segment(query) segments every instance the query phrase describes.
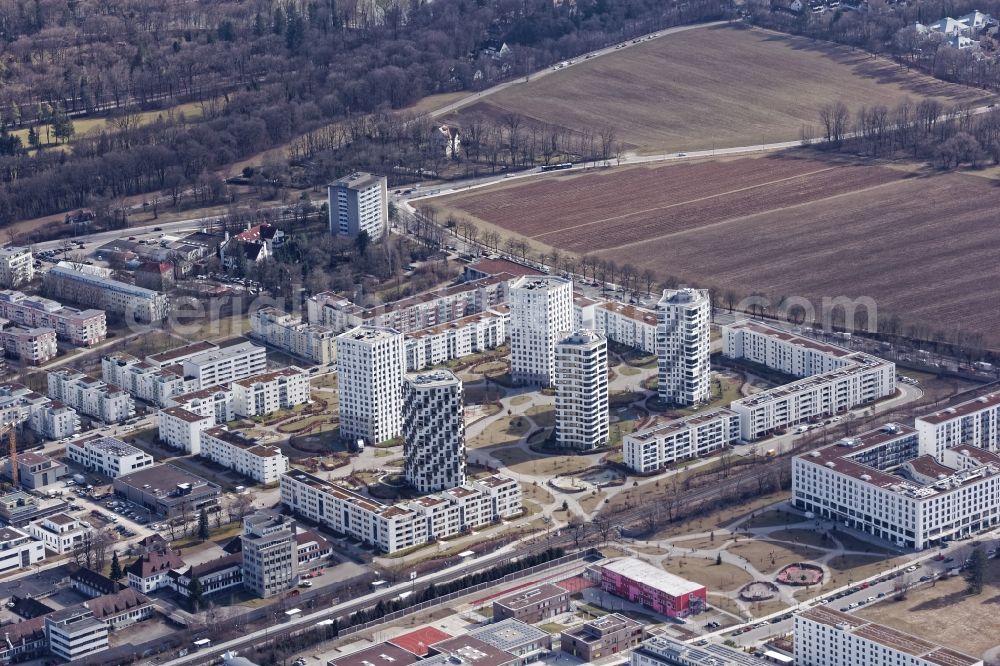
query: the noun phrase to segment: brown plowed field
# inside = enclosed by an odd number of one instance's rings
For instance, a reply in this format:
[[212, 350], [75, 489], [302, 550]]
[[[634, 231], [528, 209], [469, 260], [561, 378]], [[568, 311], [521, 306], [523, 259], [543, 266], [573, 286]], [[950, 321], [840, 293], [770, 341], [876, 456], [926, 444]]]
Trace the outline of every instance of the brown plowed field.
[[445, 119], [460, 126], [476, 117], [497, 120], [514, 111], [523, 116], [526, 126], [558, 126], [574, 132], [613, 127], [627, 150], [651, 153], [749, 145], [798, 140], [802, 126], [819, 128], [819, 108], [831, 102], [844, 101], [853, 114], [863, 105], [894, 106], [904, 99], [934, 98], [946, 105], [958, 103], [984, 104], [993, 97], [980, 90], [947, 83], [906, 70], [886, 58], [874, 59], [862, 51], [764, 30], [729, 27], [710, 27], [682, 31], [598, 57], [497, 92]]
[[815, 160], [774, 157], [651, 167], [640, 167], [538, 179], [524, 186], [512, 185], [434, 200], [433, 204], [446, 212], [529, 236], [539, 248], [544, 244], [581, 255], [592, 254], [703, 285], [735, 290], [743, 296], [758, 290], [778, 300], [781, 296], [874, 298], [881, 316], [898, 315], [904, 325], [919, 324], [942, 330], [980, 331], [993, 345], [1000, 343], [1000, 270], [995, 259], [1000, 248], [1000, 189], [984, 178], [963, 174], [917, 176], [884, 167], [835, 165]]

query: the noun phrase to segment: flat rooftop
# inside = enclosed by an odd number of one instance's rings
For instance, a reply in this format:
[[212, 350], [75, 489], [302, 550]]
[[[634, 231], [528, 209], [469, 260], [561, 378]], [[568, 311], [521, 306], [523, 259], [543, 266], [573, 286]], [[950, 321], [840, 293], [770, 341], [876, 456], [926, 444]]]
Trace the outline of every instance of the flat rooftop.
[[944, 409], [916, 419], [917, 422], [923, 422], [936, 425], [955, 419], [970, 415], [983, 410], [990, 409], [1000, 406], [1000, 392], [994, 392]]
[[365, 172], [354, 172], [338, 179], [329, 184], [332, 187], [346, 187], [352, 189], [362, 189], [378, 183], [384, 180], [383, 177]]
[[179, 419], [188, 423], [196, 423], [210, 419], [214, 421], [214, 417], [205, 417], [190, 411], [180, 406], [174, 406], [160, 410], [161, 413], [168, 416]]
[[959, 652], [945, 648], [916, 636], [845, 613], [823, 606], [817, 606], [800, 613], [800, 618], [829, 626], [842, 631], [847, 631], [859, 637], [890, 649], [910, 655], [941, 666], [972, 666], [981, 662], [981, 660]]
[[529, 607], [540, 602], [568, 594], [567, 590], [557, 585], [548, 583], [543, 584], [526, 590], [521, 590], [513, 594], [494, 600], [494, 604], [499, 605], [514, 611]]
[[374, 343], [394, 338], [401, 335], [395, 329], [387, 327], [379, 327], [364, 325], [360, 325], [337, 336], [338, 341], [354, 341], [368, 343]]
[[114, 479], [116, 484], [120, 483], [140, 490], [145, 493], [163, 497], [167, 496], [174, 492], [179, 484], [190, 483], [193, 490], [213, 490], [219, 493], [220, 487], [203, 478], [170, 464], [158, 464]]
[[622, 558], [605, 563], [599, 563], [598, 566], [606, 570], [656, 589], [672, 597], [680, 597], [704, 589], [703, 585], [684, 579], [636, 558]]
[[[467, 635], [449, 639], [435, 644], [431, 647], [441, 655], [425, 660], [431, 664], [443, 664], [456, 663], [452, 660], [457, 657], [462, 663], [474, 666], [502, 666], [512, 663], [519, 663], [519, 659], [512, 654], [470, 635]], [[449, 660], [446, 655], [452, 656]]]
[[408, 666], [418, 661], [417, 656], [391, 643], [383, 643], [338, 658], [329, 660], [326, 666]]
[[719, 408], [684, 417], [659, 422], [642, 430], [626, 435], [626, 438], [641, 441], [646, 441], [652, 438], [667, 436], [727, 417], [736, 417], [736, 413], [726, 408]]
[[762, 323], [743, 320], [732, 324], [726, 327], [733, 331], [746, 330], [757, 334], [767, 336], [800, 347], [813, 350], [824, 354], [840, 358], [849, 356], [856, 352], [834, 345], [827, 344]]
[[419, 388], [427, 388], [449, 386], [462, 384], [453, 372], [443, 369], [420, 372], [408, 373], [405, 376], [405, 381]]
[[645, 324], [655, 326], [657, 322], [656, 312], [643, 308], [638, 308], [633, 306], [615, 302], [607, 302], [597, 306], [599, 308]]
[[549, 633], [534, 626], [513, 618], [510, 618], [469, 631], [469, 635], [500, 649], [508, 652], [512, 652], [526, 645], [537, 642], [545, 641], [551, 637]]
[[882, 366], [895, 365], [890, 362], [859, 352], [846, 357], [854, 362], [831, 371], [817, 374], [779, 386], [733, 401], [732, 405], [738, 404], [750, 407], [755, 407], [799, 393], [813, 389], [848, 376], [872, 370]]
[[407, 339], [417, 339], [437, 335], [449, 330], [456, 330], [466, 326], [497, 319], [502, 318], [508, 315], [510, 311], [509, 306], [503, 304], [499, 304], [485, 311], [442, 323], [405, 334]]
[[173, 361], [191, 356], [218, 348], [218, 346], [210, 342], [204, 341], [201, 341], [156, 354], [147, 357], [150, 362], [159, 365], [168, 364]]
[[263, 373], [239, 380], [234, 383], [246, 388], [252, 388], [255, 384], [262, 383], [268, 383], [281, 378], [302, 376], [307, 374], [304, 370], [293, 366]]
[[503, 258], [496, 257], [478, 259], [469, 265], [468, 268], [485, 274], [494, 275], [509, 274], [510, 277], [518, 277], [544, 275], [542, 271], [526, 265]]
[[219, 361], [255, 353], [265, 353], [265, 349], [251, 342], [242, 342], [240, 343], [207, 351], [184, 359], [184, 363], [198, 366]]
[[525, 290], [545, 290], [563, 287], [571, 284], [569, 280], [561, 277], [550, 275], [532, 275], [522, 277], [516, 280], [511, 286], [512, 289]]

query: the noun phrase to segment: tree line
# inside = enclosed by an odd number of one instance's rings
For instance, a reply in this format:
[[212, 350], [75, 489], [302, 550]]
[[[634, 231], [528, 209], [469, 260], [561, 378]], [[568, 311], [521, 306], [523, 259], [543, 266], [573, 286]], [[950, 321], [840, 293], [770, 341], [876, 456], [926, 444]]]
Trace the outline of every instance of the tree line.
[[[199, 185], [211, 204], [226, 196], [210, 174], [223, 166], [310, 133], [319, 138], [330, 123], [402, 108], [430, 94], [483, 88], [593, 48], [673, 24], [720, 16], [727, 11], [719, 0], [680, 3], [657, 0], [586, 0], [557, 4], [547, 0], [450, 0], [391, 2], [378, 11], [374, 4], [335, 0], [316, 0], [304, 3], [224, 0], [195, 3], [108, 2], [81, 0], [71, 6], [51, 0], [26, 3], [0, 0], [0, 52], [7, 55], [0, 82], [0, 224], [86, 206], [96, 199], [121, 197], [160, 190], [180, 192]], [[83, 113], [112, 115], [109, 122], [84, 136], [77, 136], [63, 149], [31, 149], [6, 130], [50, 124], [56, 118]], [[509, 44], [511, 53], [498, 58], [483, 47], [491, 40]], [[162, 108], [152, 119], [139, 112]], [[196, 101], [194, 105], [178, 110], [177, 102]], [[326, 172], [343, 166], [334, 162]]]

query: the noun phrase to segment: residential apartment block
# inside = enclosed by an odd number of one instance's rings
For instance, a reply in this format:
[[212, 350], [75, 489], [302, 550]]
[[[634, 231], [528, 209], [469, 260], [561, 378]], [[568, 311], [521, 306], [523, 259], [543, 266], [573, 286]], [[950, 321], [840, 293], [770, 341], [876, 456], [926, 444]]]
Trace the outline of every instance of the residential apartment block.
[[261, 484], [275, 484], [288, 469], [288, 458], [282, 454], [279, 448], [261, 444], [237, 431], [231, 431], [223, 427], [212, 427], [200, 433], [200, 454], [216, 463], [233, 470]]
[[201, 436], [203, 432], [216, 426], [214, 416], [205, 416], [177, 406], [161, 409], [158, 413], [158, 435], [161, 442], [172, 448], [196, 455], [201, 455]]
[[594, 328], [604, 333], [608, 340], [652, 354], [657, 354], [657, 312], [650, 310], [613, 302], [599, 304], [595, 309]]
[[579, 330], [572, 333], [557, 336], [555, 345], [554, 384], [556, 391], [555, 437], [557, 445], [564, 448], [587, 450], [607, 446], [610, 434], [609, 415], [607, 342], [603, 334], [590, 330]]
[[181, 361], [184, 377], [193, 379], [196, 387], [200, 389], [221, 384], [226, 384], [266, 372], [266, 349], [249, 342], [243, 342], [229, 346], [218, 348], [194, 355]]
[[94, 529], [87, 523], [80, 521], [65, 513], [57, 513], [29, 523], [26, 529], [31, 536], [43, 543], [45, 547], [59, 554], [70, 553], [79, 546], [94, 533]]
[[172, 365], [161, 367], [154, 365], [122, 352], [116, 352], [102, 358], [102, 377], [105, 382], [118, 386], [136, 399], [143, 400], [159, 407], [169, 406], [169, 400], [172, 396], [181, 394], [194, 389], [194, 381], [185, 379], [181, 365]]
[[364, 231], [373, 242], [379, 240], [388, 228], [388, 204], [387, 179], [383, 176], [377, 176], [369, 173], [355, 172], [328, 185], [328, 205], [330, 234], [336, 235], [356, 236]]
[[244, 587], [263, 598], [268, 598], [280, 594], [297, 585], [299, 577], [297, 544], [295, 536], [296, 532], [294, 521], [289, 518], [273, 512], [261, 512], [244, 517], [243, 532], [241, 536], [243, 558], [242, 563]]
[[404, 337], [407, 371], [418, 371], [430, 366], [442, 364], [452, 360], [499, 347], [506, 342], [509, 328], [510, 310], [508, 305], [497, 305], [481, 313], [472, 315], [431, 327], [406, 333]]
[[76, 411], [60, 402], [34, 392], [22, 385], [17, 383], [0, 385], [0, 422], [22, 424], [43, 437], [55, 440], [72, 436], [80, 429], [80, 422]]
[[298, 405], [307, 403], [310, 399], [310, 375], [304, 370], [294, 366], [252, 376], [232, 382], [231, 387], [233, 398], [233, 410], [237, 415], [248, 418], [263, 416], [282, 409], [290, 409]]
[[40, 365], [56, 357], [58, 352], [56, 331], [47, 327], [24, 328], [16, 326], [3, 328], [4, 322], [0, 319], [0, 346], [9, 358], [18, 358], [23, 364], [32, 365]]
[[155, 291], [132, 285], [101, 275], [61, 265], [57, 265], [49, 270], [45, 278], [45, 287], [48, 294], [55, 298], [101, 309], [110, 314], [121, 316], [127, 320], [142, 323], [152, 323], [162, 321], [168, 314], [168, 301], [165, 295]]
[[234, 406], [234, 394], [232, 389], [222, 386], [210, 386], [205, 388], [192, 391], [173, 396], [167, 400], [168, 407], [179, 407], [200, 416], [212, 418], [214, 425], [222, 425], [234, 419], [236, 414]]
[[24, 532], [14, 527], [0, 527], [0, 574], [5, 574], [21, 568], [26, 568], [45, 559], [44, 545]]
[[721, 327], [723, 355], [729, 358], [742, 359], [765, 366], [770, 369], [801, 378], [834, 371], [852, 364], [850, 357], [855, 353], [850, 350], [794, 334], [760, 322], [743, 320]]
[[64, 306], [56, 301], [38, 296], [29, 296], [19, 291], [3, 290], [0, 294], [0, 316], [26, 328], [45, 327], [54, 329], [58, 338], [77, 346], [90, 347], [105, 340], [107, 335], [106, 316], [104, 311], [95, 309], [81, 310]]
[[691, 405], [709, 401], [711, 397], [710, 368], [710, 338], [711, 304], [708, 291], [687, 288], [678, 290], [664, 290], [656, 311], [657, 318], [658, 390], [660, 400], [667, 404]]
[[983, 660], [939, 645], [920, 637], [824, 606], [816, 606], [796, 615], [794, 619], [794, 656], [796, 666], [928, 666], [983, 666]]
[[514, 618], [519, 621], [531, 624], [541, 623], [548, 619], [571, 611], [570, 592], [556, 584], [544, 583], [526, 590], [520, 590], [512, 594], [494, 600], [492, 606], [494, 623], [510, 618]]
[[0, 286], [9, 287], [18, 287], [31, 281], [34, 276], [34, 258], [29, 248], [21, 247], [6, 247], [0, 249]]
[[301, 318], [287, 313], [277, 308], [265, 307], [250, 314], [251, 332], [252, 337], [296, 356], [304, 358], [316, 364], [327, 365], [335, 361], [336, 349], [336, 333], [332, 328], [303, 322]]
[[402, 335], [393, 329], [360, 326], [338, 336], [337, 364], [341, 437], [348, 441], [360, 440], [368, 444], [375, 444], [401, 435], [402, 385], [405, 363]]
[[921, 452], [933, 455], [939, 455], [947, 449], [967, 444], [995, 452], [1000, 451], [1000, 393], [990, 393], [915, 419], [915, 427], [919, 435]]
[[466, 481], [466, 463], [463, 383], [449, 370], [406, 374], [403, 385], [402, 429], [404, 440], [404, 474], [408, 483], [421, 493], [429, 493], [463, 485]]
[[1000, 524], [1000, 455], [971, 445], [947, 449], [938, 455], [921, 454], [917, 430], [904, 425], [888, 424], [883, 427], [843, 439], [832, 445], [795, 457], [792, 468], [792, 503], [798, 508], [885, 540], [903, 548], [922, 549], [946, 540], [963, 538]]
[[70, 460], [90, 471], [114, 478], [152, 466], [155, 462], [152, 456], [132, 445], [112, 437], [89, 435], [66, 444], [66, 455]]
[[61, 368], [48, 373], [48, 394], [51, 399], [59, 401], [81, 413], [105, 423], [120, 423], [136, 415], [133, 398], [118, 387], [69, 368]]
[[572, 281], [553, 276], [521, 277], [512, 283], [510, 290], [511, 322], [510, 326], [511, 348], [511, 373], [514, 383], [547, 386], [552, 385], [555, 371], [555, 346], [557, 336], [562, 332], [571, 330], [573, 322], [573, 300]]
[[738, 415], [729, 409], [718, 408], [689, 416], [658, 423], [638, 431], [625, 435], [623, 443], [624, 462], [633, 471], [642, 474], [657, 472], [667, 465], [683, 460], [707, 456], [740, 441], [740, 420]]
[[282, 503], [295, 513], [338, 532], [349, 535], [388, 553], [460, 533], [505, 518], [511, 518], [521, 513], [521, 491], [516, 481], [497, 475], [471, 481], [464, 485], [413, 500], [407, 500], [387, 505], [305, 472], [294, 470], [283, 475], [280, 482]]
[[306, 303], [309, 322], [343, 332], [361, 325], [392, 328], [404, 334], [437, 326], [483, 312], [508, 301], [511, 275], [503, 274], [464, 282], [369, 308], [364, 308], [332, 292], [325, 292], [312, 296]]

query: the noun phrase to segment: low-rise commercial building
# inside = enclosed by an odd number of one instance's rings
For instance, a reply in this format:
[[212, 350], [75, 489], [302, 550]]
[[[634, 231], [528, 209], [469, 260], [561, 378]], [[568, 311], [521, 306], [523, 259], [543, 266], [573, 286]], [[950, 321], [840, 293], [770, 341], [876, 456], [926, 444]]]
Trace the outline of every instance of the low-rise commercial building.
[[672, 574], [635, 558], [627, 557], [596, 564], [591, 570], [598, 580], [602, 590], [636, 603], [668, 617], [684, 617], [707, 610], [707, 592], [704, 586]]
[[516, 481], [497, 475], [476, 480], [437, 494], [387, 505], [305, 472], [293, 470], [281, 476], [281, 502], [291, 510], [307, 519], [358, 539], [388, 553], [460, 533], [497, 520], [521, 514], [521, 491]]
[[792, 502], [797, 508], [886, 540], [900, 547], [922, 549], [946, 539], [961, 538], [1000, 525], [1000, 455], [971, 445], [947, 449], [938, 457], [920, 453], [916, 429], [898, 423], [888, 425], [841, 440], [835, 444], [795, 457], [792, 468]]
[[160, 464], [116, 478], [113, 483], [115, 493], [147, 509], [153, 513], [170, 518], [183, 514], [191, 515], [197, 513], [201, 508], [215, 506], [221, 493], [219, 486], [173, 465]]
[[65, 513], [58, 513], [30, 523], [26, 528], [30, 535], [44, 544], [46, 548], [60, 554], [70, 553], [76, 548], [92, 537], [94, 530], [89, 524], [76, 519]]
[[61, 500], [55, 499], [41, 500], [36, 496], [20, 490], [16, 490], [0, 497], [0, 518], [11, 526], [22, 528], [26, 526], [32, 521], [40, 519], [53, 514], [65, 511], [68, 504]]
[[118, 387], [69, 368], [61, 368], [48, 373], [48, 394], [51, 399], [57, 400], [79, 412], [105, 423], [120, 423], [129, 419], [135, 415], [133, 398]]
[[23, 364], [32, 365], [40, 365], [56, 357], [58, 353], [58, 349], [55, 330], [47, 327], [41, 327], [25, 328], [17, 326], [4, 328], [4, 322], [0, 319], [0, 346], [9, 358], [18, 358]]
[[520, 590], [513, 594], [494, 600], [492, 608], [494, 622], [512, 618], [525, 623], [534, 624], [542, 622], [554, 616], [569, 612], [571, 608], [569, 591], [555, 584], [545, 583], [526, 590]]
[[128, 474], [151, 466], [155, 463], [152, 456], [134, 446], [113, 437], [90, 435], [67, 443], [66, 454], [69, 459], [88, 470], [113, 478]]
[[[21, 487], [30, 490], [41, 490], [67, 475], [66, 465], [53, 458], [30, 451], [18, 453], [17, 459], [18, 475], [18, 480]], [[5, 476], [11, 479], [11, 462], [9, 457], [4, 459], [3, 467]]]
[[564, 630], [560, 634], [560, 647], [562, 651], [581, 659], [588, 663], [627, 651], [639, 645], [645, 637], [645, 630], [643, 624], [618, 613], [613, 613], [586, 622], [582, 625]]
[[291, 409], [296, 406], [310, 401], [310, 374], [299, 367], [289, 367], [252, 376], [232, 382], [231, 387], [233, 398], [233, 410], [237, 415], [248, 418], [266, 415], [281, 409]]
[[110, 314], [117, 315], [138, 323], [152, 323], [161, 321], [166, 318], [169, 310], [168, 301], [165, 295], [152, 290], [118, 281], [112, 278], [60, 264], [50, 269], [45, 278], [45, 288], [50, 296], [101, 309]]
[[59, 339], [64, 340], [74, 345], [88, 347], [104, 341], [107, 335], [106, 316], [104, 311], [95, 309], [81, 310], [65, 306], [56, 301], [38, 296], [29, 296], [19, 291], [3, 289], [0, 293], [0, 318], [7, 319], [25, 328], [46, 327], [53, 329]]
[[328, 365], [336, 360], [336, 331], [331, 327], [304, 323], [301, 318], [287, 313], [277, 308], [266, 307], [258, 310], [250, 315], [251, 335], [264, 343], [281, 349], [293, 355], [307, 359], [313, 363], [321, 365]]
[[740, 438], [740, 419], [736, 413], [723, 407], [689, 416], [658, 423], [625, 436], [623, 442], [624, 463], [633, 471], [643, 474], [657, 472], [665, 466], [683, 460], [709, 455], [738, 442]]
[[794, 653], [796, 666], [900, 666], [983, 666], [983, 660], [939, 645], [925, 639], [846, 613], [824, 606], [816, 606], [796, 615], [794, 621]]
[[41, 541], [36, 540], [23, 531], [13, 527], [0, 527], [0, 574], [5, 574], [18, 569], [26, 568], [45, 559], [45, 548]]
[[223, 427], [214, 427], [202, 431], [200, 435], [201, 441], [200, 454], [216, 463], [233, 470], [261, 484], [268, 485], [278, 483], [280, 478], [288, 469], [288, 458], [282, 454], [278, 447], [263, 445], [237, 431], [231, 431]]

